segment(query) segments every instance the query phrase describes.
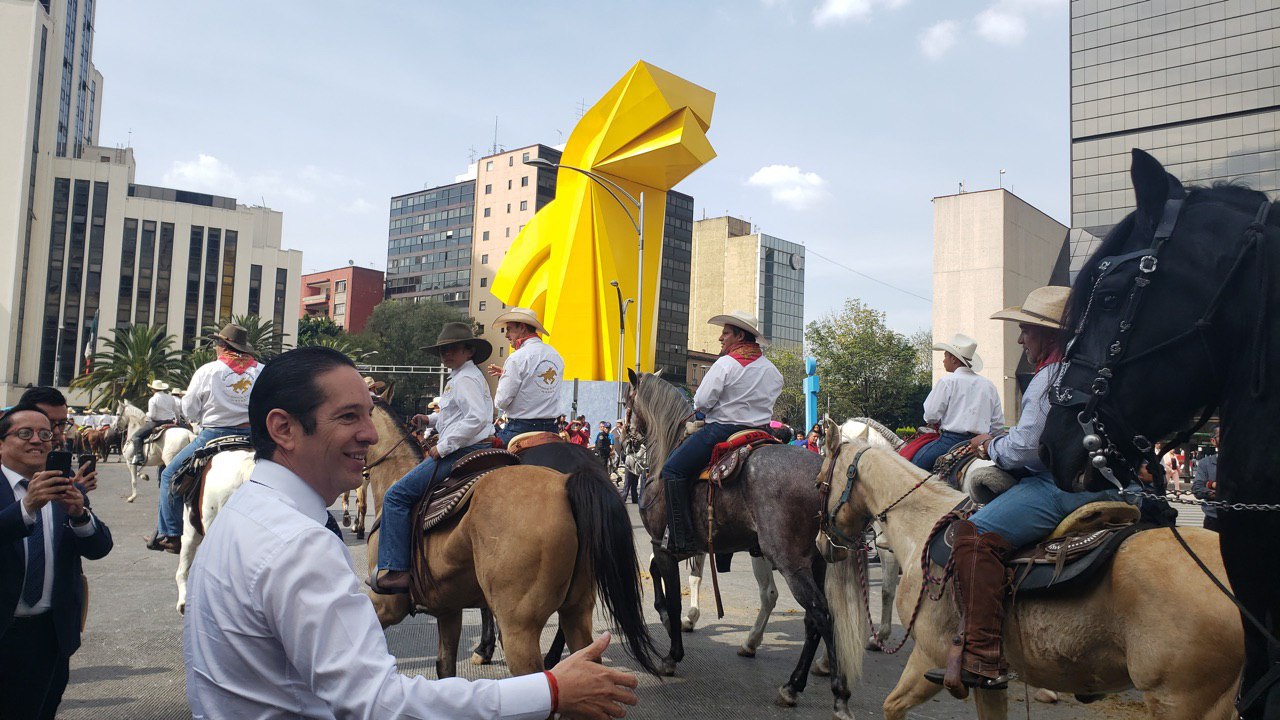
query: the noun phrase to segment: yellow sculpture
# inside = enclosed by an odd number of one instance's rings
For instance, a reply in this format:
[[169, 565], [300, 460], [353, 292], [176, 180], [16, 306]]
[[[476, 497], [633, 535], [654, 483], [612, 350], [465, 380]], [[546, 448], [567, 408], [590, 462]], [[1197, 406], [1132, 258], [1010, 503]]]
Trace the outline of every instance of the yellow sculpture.
[[[542, 319], [551, 340], [565, 359], [565, 379], [618, 380], [619, 307], [611, 281], [617, 280], [625, 297], [637, 298], [638, 237], [628, 212], [634, 217], [637, 211], [623, 195], [616, 201], [599, 182], [569, 169], [558, 171], [556, 198], [540, 210], [514, 240], [493, 280], [492, 294], [508, 305], [533, 308]], [[716, 156], [706, 136], [714, 102], [713, 93], [643, 61], [637, 64], [584, 115], [570, 136], [560, 162], [605, 176], [636, 198], [645, 193], [641, 371], [653, 371], [662, 242], [667, 190]], [[635, 356], [635, 315], [629, 312], [623, 362], [631, 365]]]

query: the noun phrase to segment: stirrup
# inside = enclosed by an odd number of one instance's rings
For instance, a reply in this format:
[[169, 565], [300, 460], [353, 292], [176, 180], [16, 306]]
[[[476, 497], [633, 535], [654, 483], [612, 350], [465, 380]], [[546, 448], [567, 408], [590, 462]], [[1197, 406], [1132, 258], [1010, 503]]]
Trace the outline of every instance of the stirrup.
[[[962, 668], [961, 673], [961, 683], [966, 687], [975, 689], [996, 690], [1007, 689], [1012, 674], [1008, 672], [1003, 673], [997, 678], [989, 678]], [[925, 679], [937, 685], [943, 685], [945, 680], [946, 668], [935, 668], [924, 672]]]
[[374, 593], [382, 595], [388, 595], [411, 594], [411, 581], [410, 587], [400, 588], [393, 588], [383, 587], [380, 583], [379, 571], [375, 570], [365, 582], [371, 588]]

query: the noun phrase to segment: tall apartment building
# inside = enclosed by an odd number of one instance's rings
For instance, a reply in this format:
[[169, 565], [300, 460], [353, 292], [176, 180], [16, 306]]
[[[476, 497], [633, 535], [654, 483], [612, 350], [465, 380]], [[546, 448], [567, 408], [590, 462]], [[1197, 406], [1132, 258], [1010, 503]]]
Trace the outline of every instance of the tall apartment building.
[[349, 333], [359, 333], [363, 330], [374, 309], [384, 299], [384, 272], [372, 269], [349, 265], [331, 270], [311, 273], [302, 276], [301, 308], [299, 318], [314, 317], [330, 318], [337, 325]]
[[693, 224], [692, 278], [688, 348], [691, 353], [715, 354], [719, 352], [719, 328], [705, 324], [707, 319], [716, 315], [737, 310], [753, 313], [760, 321], [762, 334], [767, 341], [778, 346], [799, 348], [803, 342], [804, 273], [805, 253], [804, 246], [753, 231], [750, 222], [728, 216], [699, 220]]
[[1078, 270], [1103, 236], [1133, 208], [1129, 151], [1136, 146], [1149, 152], [1185, 183], [1207, 184], [1221, 180], [1242, 180], [1254, 189], [1274, 194], [1280, 190], [1280, 4], [1259, 0], [1071, 0], [1072, 272]]
[[475, 180], [464, 180], [391, 198], [385, 295], [389, 299], [432, 299], [468, 312], [470, 305], [472, 231], [475, 206]]
[[193, 347], [204, 327], [235, 314], [249, 313], [271, 318], [286, 336], [296, 335], [301, 252], [280, 249], [282, 214], [266, 208], [245, 206], [228, 197], [136, 184], [133, 150], [97, 146], [103, 98], [103, 77], [92, 64], [94, 0], [0, 0], [0, 179], [0, 404], [12, 403], [30, 384], [66, 386], [83, 366], [83, 358], [120, 327], [139, 323], [164, 327], [185, 350]]

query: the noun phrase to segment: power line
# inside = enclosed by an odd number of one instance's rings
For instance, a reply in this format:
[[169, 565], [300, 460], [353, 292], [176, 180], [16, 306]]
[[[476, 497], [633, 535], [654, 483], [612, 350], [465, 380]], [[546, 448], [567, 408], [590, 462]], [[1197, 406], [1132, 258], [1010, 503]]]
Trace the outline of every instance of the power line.
[[833, 259], [815, 251], [812, 248], [806, 247], [806, 253], [815, 255], [835, 265], [873, 282], [877, 283], [932, 304], [932, 299], [918, 294], [879, 279], [850, 267]]

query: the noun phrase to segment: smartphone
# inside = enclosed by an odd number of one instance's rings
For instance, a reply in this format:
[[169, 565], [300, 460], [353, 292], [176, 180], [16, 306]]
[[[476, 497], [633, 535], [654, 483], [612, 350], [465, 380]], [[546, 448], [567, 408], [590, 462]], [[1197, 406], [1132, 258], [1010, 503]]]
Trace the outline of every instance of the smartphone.
[[72, 453], [63, 451], [52, 451], [47, 455], [46, 470], [61, 472], [62, 476], [68, 478], [72, 477], [74, 473], [72, 469]]
[[77, 457], [77, 468], [83, 467], [87, 464], [89, 464], [85, 471], [86, 475], [96, 470], [97, 455], [91, 453], [89, 454], [79, 454]]

